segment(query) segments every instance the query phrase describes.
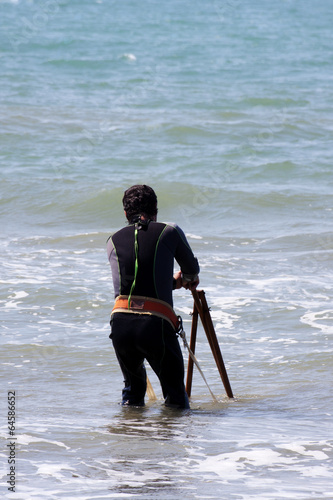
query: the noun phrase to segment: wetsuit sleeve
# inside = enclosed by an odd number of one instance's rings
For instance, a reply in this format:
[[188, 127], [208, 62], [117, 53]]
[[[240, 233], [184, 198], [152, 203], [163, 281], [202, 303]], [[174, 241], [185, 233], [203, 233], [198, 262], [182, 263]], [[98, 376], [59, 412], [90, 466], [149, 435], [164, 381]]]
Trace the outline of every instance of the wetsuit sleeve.
[[174, 228], [177, 232], [179, 237], [179, 241], [176, 249], [175, 258], [181, 269], [183, 277], [186, 281], [194, 281], [198, 276], [200, 270], [197, 258], [195, 257], [189, 244], [184, 233], [180, 227], [174, 224]]
[[107, 252], [109, 263], [110, 263], [113, 282], [114, 288], [114, 294], [116, 298], [120, 293], [120, 281], [119, 266], [117, 254], [111, 236], [107, 241]]

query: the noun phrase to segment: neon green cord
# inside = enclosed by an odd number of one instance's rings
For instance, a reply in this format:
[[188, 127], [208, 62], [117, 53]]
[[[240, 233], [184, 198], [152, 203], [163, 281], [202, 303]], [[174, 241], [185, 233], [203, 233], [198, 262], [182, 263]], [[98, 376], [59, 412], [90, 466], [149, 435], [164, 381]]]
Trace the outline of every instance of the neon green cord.
[[135, 242], [134, 246], [135, 254], [135, 264], [134, 279], [131, 288], [130, 293], [128, 299], [128, 309], [130, 309], [130, 307], [131, 297], [135, 287], [138, 269], [138, 241], [137, 237], [138, 235], [138, 231], [136, 227], [135, 229]]

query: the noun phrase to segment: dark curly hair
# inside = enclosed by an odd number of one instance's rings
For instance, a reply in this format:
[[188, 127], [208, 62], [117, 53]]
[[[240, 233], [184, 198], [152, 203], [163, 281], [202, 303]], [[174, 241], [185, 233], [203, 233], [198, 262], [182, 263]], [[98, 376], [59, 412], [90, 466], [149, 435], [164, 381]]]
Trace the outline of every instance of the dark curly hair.
[[123, 205], [128, 221], [131, 222], [137, 217], [142, 215], [146, 218], [152, 218], [156, 216], [158, 211], [157, 208], [157, 197], [153, 189], [146, 185], [134, 185], [125, 191], [122, 201]]

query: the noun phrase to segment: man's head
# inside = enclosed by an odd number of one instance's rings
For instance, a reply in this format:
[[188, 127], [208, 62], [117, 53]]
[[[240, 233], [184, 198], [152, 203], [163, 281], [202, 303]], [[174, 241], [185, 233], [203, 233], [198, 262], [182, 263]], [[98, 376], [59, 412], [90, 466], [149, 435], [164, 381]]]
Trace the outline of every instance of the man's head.
[[157, 211], [157, 198], [155, 193], [153, 189], [146, 185], [134, 185], [125, 191], [122, 202], [128, 221], [131, 222], [137, 217], [141, 216], [147, 219], [156, 219]]

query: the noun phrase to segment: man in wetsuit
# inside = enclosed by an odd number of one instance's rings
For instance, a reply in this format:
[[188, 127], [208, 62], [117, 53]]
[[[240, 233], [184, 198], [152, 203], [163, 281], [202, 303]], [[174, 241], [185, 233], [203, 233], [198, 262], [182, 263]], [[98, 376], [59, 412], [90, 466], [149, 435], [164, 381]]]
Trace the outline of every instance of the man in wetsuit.
[[[111, 316], [111, 338], [124, 378], [125, 387], [122, 392], [122, 405], [143, 406], [147, 383], [144, 361], [146, 359], [160, 380], [165, 404], [177, 408], [190, 408], [184, 385], [184, 362], [177, 336], [178, 320], [173, 310], [172, 289], [184, 287], [193, 291], [198, 285], [199, 266], [182, 230], [177, 225], [157, 222], [157, 197], [152, 188], [145, 185], [135, 185], [125, 191], [123, 198], [123, 206], [129, 224], [108, 238], [107, 251], [112, 273], [116, 301]], [[179, 265], [181, 270], [173, 274], [174, 259]]]

